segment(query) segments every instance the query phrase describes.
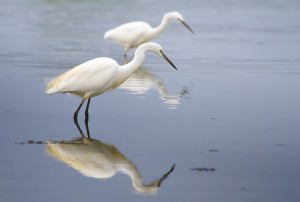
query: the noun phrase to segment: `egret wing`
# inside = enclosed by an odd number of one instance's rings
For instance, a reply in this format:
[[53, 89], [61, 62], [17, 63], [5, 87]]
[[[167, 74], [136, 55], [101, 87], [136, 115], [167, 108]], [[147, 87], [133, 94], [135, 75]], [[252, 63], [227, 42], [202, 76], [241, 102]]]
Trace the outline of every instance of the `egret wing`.
[[106, 38], [111, 39], [123, 44], [139, 44], [145, 40], [147, 33], [151, 30], [151, 26], [145, 22], [137, 21], [136, 22], [132, 22], [121, 25], [117, 27], [106, 32], [104, 38]]
[[115, 61], [109, 58], [95, 58], [97, 59], [90, 60], [77, 66], [70, 70], [53, 79], [48, 85], [47, 89], [47, 93], [63, 92], [67, 93], [68, 92], [78, 94], [92, 94], [96, 93], [100, 94], [106, 90], [112, 82], [116, 69], [118, 65]]

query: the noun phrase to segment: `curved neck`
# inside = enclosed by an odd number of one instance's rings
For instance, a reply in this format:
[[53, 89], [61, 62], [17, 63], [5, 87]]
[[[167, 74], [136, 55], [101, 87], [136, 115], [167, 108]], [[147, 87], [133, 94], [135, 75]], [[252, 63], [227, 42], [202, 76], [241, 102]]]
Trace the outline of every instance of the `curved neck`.
[[147, 50], [143, 47], [138, 47], [135, 52], [133, 59], [128, 63], [120, 67], [120, 76], [122, 76], [124, 80], [128, 78], [134, 71], [140, 67], [145, 59], [145, 54]]
[[154, 28], [152, 30], [150, 33], [150, 38], [152, 38], [156, 36], [162, 32], [166, 27], [168, 23], [169, 19], [169, 16], [168, 15], [164, 15], [162, 19], [160, 24]]

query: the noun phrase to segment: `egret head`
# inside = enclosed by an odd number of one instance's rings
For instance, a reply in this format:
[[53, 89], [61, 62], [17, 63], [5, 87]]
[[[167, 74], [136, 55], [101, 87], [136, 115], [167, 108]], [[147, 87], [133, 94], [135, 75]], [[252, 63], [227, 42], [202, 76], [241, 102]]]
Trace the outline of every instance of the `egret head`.
[[167, 62], [175, 69], [177, 70], [177, 68], [171, 60], [167, 57], [163, 51], [163, 48], [158, 43], [152, 42], [147, 42], [138, 47], [137, 52], [139, 48], [140, 49], [144, 49], [146, 51], [151, 51], [155, 53], [161, 57]]
[[194, 33], [194, 32], [191, 28], [184, 20], [183, 16], [178, 12], [176, 11], [172, 11], [174, 12], [170, 12], [166, 14], [169, 19], [174, 19], [176, 20], [186, 27], [190, 32]]

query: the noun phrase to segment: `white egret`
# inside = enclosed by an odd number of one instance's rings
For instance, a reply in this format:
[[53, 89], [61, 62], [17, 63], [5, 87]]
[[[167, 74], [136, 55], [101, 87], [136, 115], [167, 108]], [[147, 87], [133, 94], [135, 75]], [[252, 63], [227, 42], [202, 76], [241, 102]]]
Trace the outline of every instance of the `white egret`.
[[138, 68], [139, 68], [145, 59], [145, 55], [147, 51], [153, 52], [162, 57], [172, 66], [176, 69], [176, 67], [168, 58], [164, 53], [161, 46], [158, 44], [153, 42], [149, 42], [139, 46], [136, 50], [133, 59], [129, 63], [124, 65], [120, 65], [114, 60], [110, 58], [102, 57], [93, 59], [83, 63], [77, 66], [58, 76], [48, 83], [46, 90], [46, 94], [61, 93], [70, 93], [82, 97], [82, 101], [76, 110], [74, 114], [74, 120], [77, 124], [77, 117], [80, 110], [86, 99], [88, 99], [85, 112], [86, 117], [88, 117], [88, 111], [90, 103], [91, 97], [99, 95], [109, 90], [113, 89], [117, 87], [122, 83]]
[[193, 31], [189, 25], [185, 22], [182, 16], [179, 12], [174, 11], [172, 12], [165, 13], [162, 19], [160, 24], [156, 27], [151, 27], [148, 23], [141, 21], [136, 21], [123, 24], [115, 28], [111, 29], [106, 32], [105, 31], [104, 37], [105, 39], [109, 39], [116, 42], [124, 47], [124, 55], [126, 56], [129, 49], [130, 48], [134, 48], [145, 42], [149, 41], [161, 33], [166, 27], [169, 21], [174, 19], [178, 21], [182, 24], [190, 31], [193, 33]]
[[118, 173], [122, 173], [127, 175], [130, 177], [133, 188], [140, 193], [149, 194], [155, 194], [158, 190], [161, 184], [173, 171], [175, 167], [175, 164], [165, 173], [160, 177], [154, 180], [148, 184], [144, 184], [142, 179], [142, 175], [132, 161], [128, 159], [113, 145], [104, 143], [99, 140], [88, 138], [78, 138], [73, 140], [67, 141], [49, 141], [46, 145], [46, 149], [48, 153], [55, 158], [68, 165], [82, 174], [87, 177], [95, 178], [100, 179], [106, 179], [112, 177]]

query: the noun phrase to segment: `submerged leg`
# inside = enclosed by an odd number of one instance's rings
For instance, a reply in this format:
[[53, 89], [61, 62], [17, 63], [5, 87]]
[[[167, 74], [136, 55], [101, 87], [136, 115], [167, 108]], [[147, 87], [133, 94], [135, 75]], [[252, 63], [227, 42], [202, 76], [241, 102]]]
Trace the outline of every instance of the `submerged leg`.
[[89, 125], [88, 126], [89, 118], [89, 112], [88, 112], [91, 99], [92, 98], [88, 98], [88, 101], [86, 106], [85, 115], [85, 122], [86, 130], [88, 138], [90, 138]]

